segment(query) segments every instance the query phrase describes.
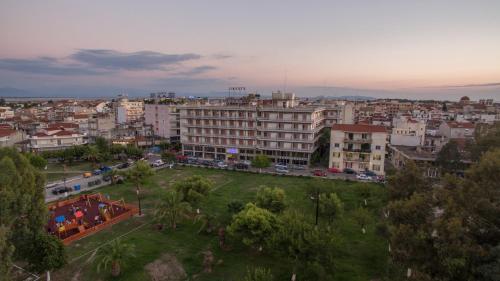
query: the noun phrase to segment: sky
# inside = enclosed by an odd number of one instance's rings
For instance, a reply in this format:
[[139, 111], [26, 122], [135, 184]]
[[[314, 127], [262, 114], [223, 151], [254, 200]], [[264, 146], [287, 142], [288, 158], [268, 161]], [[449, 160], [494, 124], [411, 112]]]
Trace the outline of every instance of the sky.
[[184, 94], [226, 93], [229, 87], [243, 86], [250, 92], [269, 94], [274, 90], [293, 91], [300, 96], [318, 96], [362, 95], [378, 97], [404, 97], [418, 99], [457, 99], [468, 94], [472, 99], [485, 98], [500, 99], [500, 1], [408, 1], [404, 0], [328, 1], [276, 1], [272, 0], [237, 1], [135, 1], [121, 0], [95, 1], [1, 0], [0, 5], [0, 90], [13, 88], [42, 95], [89, 96], [114, 96], [120, 93], [143, 95], [156, 91], [172, 91]]

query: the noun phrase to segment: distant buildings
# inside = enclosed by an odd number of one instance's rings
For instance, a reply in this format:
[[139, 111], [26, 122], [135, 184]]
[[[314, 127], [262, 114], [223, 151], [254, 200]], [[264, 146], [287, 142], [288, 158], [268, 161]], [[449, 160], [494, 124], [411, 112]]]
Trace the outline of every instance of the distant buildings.
[[475, 124], [468, 122], [464, 122], [448, 121], [446, 122], [442, 122], [439, 128], [439, 135], [448, 139], [457, 139], [472, 138], [474, 135]]
[[391, 145], [416, 146], [423, 146], [425, 141], [426, 125], [423, 120], [416, 120], [403, 116], [398, 118], [394, 118], [392, 132], [390, 137], [390, 141]]
[[120, 96], [118, 100], [116, 101], [114, 106], [115, 110], [116, 122], [118, 124], [122, 124], [139, 120], [143, 118], [144, 110], [144, 104], [142, 100], [130, 101], [127, 97]]
[[330, 156], [329, 167], [337, 168], [341, 170], [347, 168], [352, 169], [357, 172], [362, 172], [369, 169], [379, 175], [385, 175], [384, 163], [386, 150], [387, 138], [388, 134], [384, 126], [374, 125], [348, 124], [334, 124], [331, 129]]

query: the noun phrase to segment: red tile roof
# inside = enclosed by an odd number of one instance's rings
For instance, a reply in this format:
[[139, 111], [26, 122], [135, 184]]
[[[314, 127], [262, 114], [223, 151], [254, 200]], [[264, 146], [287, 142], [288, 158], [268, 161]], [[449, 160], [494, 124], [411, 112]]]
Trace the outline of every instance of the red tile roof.
[[375, 125], [355, 124], [335, 124], [332, 126], [332, 130], [344, 131], [349, 132], [362, 132], [360, 133], [367, 132], [373, 133], [378, 132], [383, 133], [387, 133], [387, 129], [383, 126]]
[[67, 131], [62, 130], [62, 131], [57, 132], [53, 134], [50, 135], [52, 136], [66, 136], [74, 134], [73, 132]]
[[17, 132], [15, 131], [17, 130], [9, 129], [0, 129], [0, 137], [4, 137], [9, 136]]
[[475, 125], [473, 123], [467, 122], [462, 122], [450, 121], [445, 123], [451, 128], [464, 128], [471, 129], [475, 128]]

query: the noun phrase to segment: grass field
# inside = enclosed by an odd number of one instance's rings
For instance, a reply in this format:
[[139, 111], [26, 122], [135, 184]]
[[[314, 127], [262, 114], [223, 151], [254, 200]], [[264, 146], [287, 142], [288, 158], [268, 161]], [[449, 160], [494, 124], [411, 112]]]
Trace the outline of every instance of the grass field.
[[[75, 162], [66, 164], [66, 168], [62, 163], [49, 163], [46, 170], [43, 170], [46, 176], [47, 182], [58, 181], [56, 180], [61, 180], [65, 177], [68, 178], [80, 175], [84, 172], [89, 172], [94, 170], [91, 163], [86, 161], [82, 162]], [[116, 161], [111, 161], [103, 164], [107, 165], [113, 165], [117, 163]]]
[[[170, 230], [158, 231], [151, 225], [151, 212], [161, 194], [171, 187], [173, 183], [192, 175], [201, 175], [209, 178], [215, 182], [214, 189], [202, 207], [201, 211], [216, 215], [219, 221], [228, 223], [231, 218], [226, 205], [236, 199], [246, 202], [253, 201], [259, 185], [276, 186], [286, 190], [288, 208], [300, 210], [314, 221], [314, 205], [306, 194], [307, 187], [318, 182], [338, 194], [345, 204], [345, 217], [336, 225], [342, 236], [341, 250], [338, 255], [335, 280], [364, 281], [382, 277], [386, 269], [387, 251], [387, 242], [375, 233], [375, 227], [380, 217], [380, 209], [385, 203], [385, 187], [370, 183], [371, 190], [367, 203], [373, 219], [367, 227], [367, 234], [362, 234], [360, 227], [353, 221], [350, 215], [354, 209], [364, 204], [364, 198], [360, 193], [360, 183], [295, 177], [265, 175], [228, 171], [184, 167], [175, 169], [165, 169], [156, 173], [143, 188], [143, 205], [146, 215], [142, 217], [135, 217], [76, 242], [67, 247], [69, 264], [63, 269], [54, 273], [53, 280], [150, 280], [148, 273], [144, 270], [145, 265], [154, 261], [165, 253], [174, 254], [182, 264], [191, 280], [241, 280], [247, 268], [258, 265], [270, 268], [277, 280], [290, 280], [290, 267], [287, 262], [265, 254], [258, 254], [234, 241], [227, 241], [233, 246], [229, 252], [218, 249], [218, 239], [216, 235], [198, 234], [199, 225], [188, 220], [181, 223], [175, 232]], [[97, 272], [91, 257], [96, 248], [120, 236], [124, 242], [134, 244], [136, 248], [136, 258], [126, 267], [119, 278], [113, 279], [108, 271]], [[114, 199], [124, 198], [127, 202], [136, 203], [135, 190], [129, 183], [121, 185], [104, 187], [98, 190]], [[202, 274], [202, 252], [208, 249], [212, 249], [216, 261], [220, 260], [220, 264], [215, 266], [213, 274]]]

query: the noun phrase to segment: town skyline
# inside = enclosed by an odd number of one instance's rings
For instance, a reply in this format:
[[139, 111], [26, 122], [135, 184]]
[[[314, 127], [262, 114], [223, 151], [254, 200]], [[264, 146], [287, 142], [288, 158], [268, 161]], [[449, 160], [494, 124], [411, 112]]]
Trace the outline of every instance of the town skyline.
[[173, 1], [152, 1], [147, 5], [126, 1], [66, 3], [62, 1], [40, 2], [3, 1], [0, 5], [0, 33], [6, 39], [0, 47], [0, 95], [25, 92], [35, 96], [109, 97], [121, 93], [139, 96], [158, 91], [172, 91], [187, 95], [210, 95], [224, 92], [230, 86], [245, 86], [250, 91], [268, 94], [275, 90], [292, 91], [303, 97], [359, 95], [380, 98], [395, 98], [457, 100], [466, 94], [474, 99], [491, 98], [498, 100], [500, 93], [500, 39], [490, 35], [500, 33], [500, 21], [494, 12], [500, 10], [500, 3], [492, 1], [442, 1], [438, 3], [400, 3], [396, 0], [373, 3], [343, 3], [339, 1], [317, 2], [313, 5], [294, 1], [285, 6], [278, 2], [258, 2], [177, 3]]

